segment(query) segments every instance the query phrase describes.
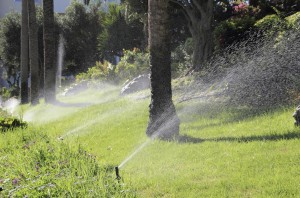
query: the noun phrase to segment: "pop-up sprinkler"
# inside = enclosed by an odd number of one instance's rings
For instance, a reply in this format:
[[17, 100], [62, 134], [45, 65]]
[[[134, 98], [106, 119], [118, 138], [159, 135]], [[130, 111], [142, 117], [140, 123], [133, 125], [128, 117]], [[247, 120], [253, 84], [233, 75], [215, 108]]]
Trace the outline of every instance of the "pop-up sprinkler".
[[116, 175], [116, 179], [119, 181], [121, 178], [119, 174], [119, 167], [117, 165], [115, 168]]

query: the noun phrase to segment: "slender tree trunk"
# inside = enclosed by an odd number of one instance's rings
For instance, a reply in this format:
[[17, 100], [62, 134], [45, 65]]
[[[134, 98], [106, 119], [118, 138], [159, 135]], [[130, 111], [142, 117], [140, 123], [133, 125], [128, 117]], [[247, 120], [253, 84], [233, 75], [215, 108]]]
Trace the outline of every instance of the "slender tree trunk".
[[171, 64], [170, 41], [169, 19], [168, 8], [168, 1], [164, 0], [149, 0], [149, 11], [148, 15], [149, 23], [149, 36], [150, 58], [151, 84], [151, 99], [149, 121], [146, 133], [149, 137], [155, 138], [170, 139], [175, 136], [178, 136], [179, 132], [179, 126], [180, 122], [176, 112], [175, 107], [172, 101], [171, 76]]
[[[213, 43], [212, 30], [211, 28], [205, 29], [206, 27], [202, 24], [197, 24], [200, 26], [199, 29], [200, 30], [194, 31], [192, 32], [193, 44], [193, 49], [194, 49], [193, 53], [193, 57], [192, 62], [193, 60], [193, 66], [194, 70], [198, 71], [202, 70], [204, 66], [206, 61], [208, 61], [211, 56], [213, 52]], [[200, 23], [204, 21], [202, 21], [197, 22]]]
[[55, 50], [54, 29], [54, 7], [53, 0], [44, 0], [43, 2], [44, 20], [44, 92], [45, 100], [47, 103], [56, 101], [56, 77], [55, 56]]
[[22, 5], [22, 17], [21, 36], [21, 93], [20, 91], [21, 104], [25, 104], [29, 102], [29, 98], [28, 81], [28, 75], [29, 59], [28, 55], [29, 51], [28, 44], [29, 39], [28, 34], [28, 7], [27, 0], [23, 0]]
[[149, 38], [148, 32], [148, 28], [149, 30], [148, 25], [148, 18], [144, 17], [143, 20], [143, 27], [144, 39], [142, 43], [143, 49], [144, 50], [146, 50], [148, 47], [148, 36]]
[[38, 51], [38, 31], [37, 27], [36, 18], [35, 4], [34, 0], [28, 0], [28, 9], [29, 21], [28, 19], [29, 25], [29, 51], [30, 65], [31, 83], [30, 96], [31, 96], [30, 100], [32, 105], [35, 105], [39, 103], [39, 72]]
[[193, 58], [193, 66], [194, 70], [199, 71], [200, 71], [211, 56], [213, 52], [213, 38], [212, 34], [213, 12], [213, 1], [211, 0], [201, 0], [201, 3], [198, 3], [198, 9], [196, 5], [195, 8], [190, 14], [190, 18], [192, 26], [190, 27], [192, 27], [191, 31], [194, 45]]

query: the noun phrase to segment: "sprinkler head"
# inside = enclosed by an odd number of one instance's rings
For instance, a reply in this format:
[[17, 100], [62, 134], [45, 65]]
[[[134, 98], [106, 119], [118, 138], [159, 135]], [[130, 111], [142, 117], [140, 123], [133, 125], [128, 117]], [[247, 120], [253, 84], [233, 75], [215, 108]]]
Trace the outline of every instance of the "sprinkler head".
[[116, 179], [118, 180], [122, 179], [121, 178], [119, 174], [119, 169], [117, 165], [115, 168], [116, 175]]
[[0, 192], [4, 190], [3, 189], [0, 185]]

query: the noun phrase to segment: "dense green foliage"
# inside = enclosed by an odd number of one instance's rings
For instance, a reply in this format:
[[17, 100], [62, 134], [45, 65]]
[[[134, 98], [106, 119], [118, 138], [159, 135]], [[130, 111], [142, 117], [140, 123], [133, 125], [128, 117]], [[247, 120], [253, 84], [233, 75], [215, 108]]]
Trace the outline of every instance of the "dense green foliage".
[[8, 14], [5, 17], [0, 20], [0, 56], [3, 61], [5, 66], [6, 66], [8, 78], [13, 77], [13, 82], [9, 81], [12, 87], [13, 86], [17, 86], [19, 81], [18, 76], [18, 72], [20, 69], [20, 40], [21, 24], [20, 19], [21, 17], [19, 13], [12, 12]]
[[76, 78], [77, 81], [86, 80], [97, 81], [104, 81], [112, 83], [117, 83], [132, 79], [138, 75], [142, 74], [149, 73], [149, 53], [141, 52], [137, 47], [132, 50], [123, 50], [123, 56], [118, 64], [114, 65], [105, 60], [103, 63], [97, 61], [95, 66], [91, 67], [85, 72], [83, 72], [77, 75]]
[[5, 133], [5, 131], [14, 129], [19, 127], [21, 128], [25, 128], [27, 125], [27, 123], [20, 120], [16, 118], [8, 117], [6, 118], [0, 118], [0, 130], [4, 131]]
[[128, 50], [124, 50], [123, 53], [124, 55], [119, 63], [117, 64], [116, 69], [116, 73], [120, 79], [121, 80], [131, 79], [135, 77], [140, 74], [150, 73], [149, 72], [149, 53], [145, 52], [143, 52], [137, 48], [134, 48], [132, 51]]
[[172, 51], [171, 56], [171, 68], [173, 77], [177, 77], [186, 74], [188, 70], [192, 68], [192, 63], [193, 45], [192, 46], [193, 41], [192, 38], [188, 38], [183, 44], [181, 44]]
[[138, 20], [126, 21], [124, 14], [124, 7], [119, 5], [110, 4], [109, 6], [108, 13], [103, 14], [103, 21], [102, 25], [104, 31], [99, 35], [98, 40], [99, 44], [98, 49], [102, 59], [105, 59], [115, 63], [115, 56], [123, 56], [123, 50], [127, 50], [132, 49], [135, 47], [140, 47], [143, 37], [142, 28], [142, 24]]
[[[0, 19], [0, 57], [4, 63], [4, 67], [7, 72], [7, 80], [11, 87], [8, 89], [12, 96], [18, 96], [19, 88], [19, 80], [20, 65], [21, 35], [21, 15], [16, 12], [12, 12], [7, 14], [4, 18]], [[38, 31], [39, 65], [41, 71], [43, 71], [44, 50], [43, 49], [43, 12], [41, 7], [37, 7], [36, 11], [37, 19]], [[58, 15], [55, 18], [55, 33], [54, 35], [57, 43], [58, 39], [59, 29], [57, 21], [58, 21]], [[44, 73], [40, 72], [40, 82], [43, 82], [43, 74]]]
[[103, 63], [97, 61], [95, 65], [95, 66], [88, 68], [89, 69], [85, 72], [80, 73], [76, 76], [76, 80], [79, 82], [85, 80], [96, 82], [102, 81], [113, 82], [114, 82], [115, 76], [115, 66], [109, 62], [108, 61], [104, 61]]
[[286, 18], [288, 24], [288, 28], [292, 29], [299, 30], [300, 24], [300, 12], [296, 12], [296, 13], [287, 17]]
[[65, 53], [65, 69], [66, 69], [73, 74], [84, 71], [95, 63], [96, 60], [98, 60], [97, 43], [96, 41], [98, 36], [102, 30], [101, 23], [102, 23], [102, 19], [100, 14], [99, 7], [95, 6], [88, 9], [82, 4], [75, 1], [72, 1], [71, 5], [67, 7], [65, 14], [61, 19], [60, 25], [64, 39]]

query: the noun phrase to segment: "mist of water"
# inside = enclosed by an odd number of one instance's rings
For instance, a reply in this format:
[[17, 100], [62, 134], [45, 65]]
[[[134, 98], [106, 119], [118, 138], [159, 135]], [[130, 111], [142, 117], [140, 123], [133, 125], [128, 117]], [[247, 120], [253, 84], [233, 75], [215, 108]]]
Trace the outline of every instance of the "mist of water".
[[[291, 31], [286, 33], [282, 40], [276, 42], [271, 38], [258, 38], [257, 35], [253, 35], [246, 41], [232, 45], [221, 54], [216, 55], [208, 64], [207, 74], [196, 80], [192, 85], [181, 90], [177, 102], [182, 102], [195, 99], [205, 102], [212, 102], [217, 101], [218, 105], [227, 105], [228, 100], [242, 105], [246, 104], [255, 106], [258, 105], [273, 105], [274, 101], [281, 102], [286, 101], [281, 96], [289, 97], [286, 91], [299, 90], [300, 69], [300, 42], [299, 33]], [[150, 140], [157, 138], [164, 130], [168, 128], [167, 124], [172, 124], [172, 120], [160, 128], [152, 137], [142, 144], [120, 163], [119, 168], [122, 168], [149, 144]], [[184, 108], [177, 114], [186, 113], [192, 109]]]
[[132, 151], [132, 155], [131, 153], [123, 162], [121, 162], [119, 166], [118, 166], [120, 170], [127, 162], [128, 162], [137, 154], [145, 147], [149, 144], [151, 140], [149, 139], [142, 144], [136, 149], [135, 149], [133, 153]]
[[296, 79], [300, 79], [300, 44], [299, 33], [295, 31], [287, 31], [278, 40], [278, 37], [260, 37], [255, 34], [251, 35], [249, 39], [239, 43], [234, 44], [222, 52], [218, 54], [207, 64], [206, 75], [197, 78], [191, 86], [182, 90], [180, 101], [186, 101], [191, 99], [208, 98], [213, 99], [222, 97], [232, 104], [239, 105], [246, 105], [250, 107], [270, 107], [276, 105], [287, 104], [292, 97], [291, 92], [300, 92], [299, 81]]
[[99, 116], [93, 118], [92, 120], [88, 121], [81, 125], [68, 131], [63, 135], [59, 138], [65, 138], [69, 136], [76, 135], [85, 134], [86, 130], [83, 130], [98, 123], [105, 121], [105, 119], [109, 118], [113, 115], [116, 115], [121, 113], [127, 110], [128, 109], [123, 108], [119, 108], [117, 107], [113, 109], [112, 110], [101, 113]]
[[1, 105], [3, 105], [3, 109], [7, 111], [8, 112], [13, 115], [16, 111], [17, 107], [19, 106], [20, 102], [18, 99], [14, 98], [10, 98], [10, 99], [6, 101]]
[[[162, 116], [161, 114], [161, 119], [163, 119], [167, 121], [162, 125], [152, 134], [150, 138], [145, 141], [145, 142], [138, 147], [127, 157], [122, 161], [118, 167], [119, 167], [119, 169], [123, 168], [127, 163], [147, 146], [151, 141], [156, 139], [167, 132], [167, 130], [171, 128], [172, 124], [174, 123], [174, 119], [177, 119], [177, 117], [170, 118], [167, 114], [163, 114]], [[157, 124], [158, 123], [154, 123], [153, 125]]]
[[[79, 93], [77, 94], [66, 97], [58, 97], [64, 102], [59, 102], [51, 104], [48, 104], [44, 106], [33, 107], [27, 110], [22, 116], [25, 121], [30, 122], [42, 123], [51, 122], [61, 119], [66, 116], [74, 115], [80, 109], [88, 107], [92, 105], [98, 105], [108, 103], [118, 99], [119, 96], [116, 94], [112, 94], [118, 88], [112, 85], [102, 85], [97, 91], [96, 93], [88, 92], [84, 92], [87, 89], [77, 90]], [[81, 92], [83, 92], [82, 94], [78, 94]], [[100, 93], [101, 97], [98, 97]]]
[[59, 38], [59, 42], [57, 56], [58, 57], [57, 64], [57, 83], [56, 83], [58, 87], [61, 87], [62, 73], [62, 69], [64, 62], [64, 56], [65, 52], [64, 43], [64, 39], [62, 34], [60, 34]]

